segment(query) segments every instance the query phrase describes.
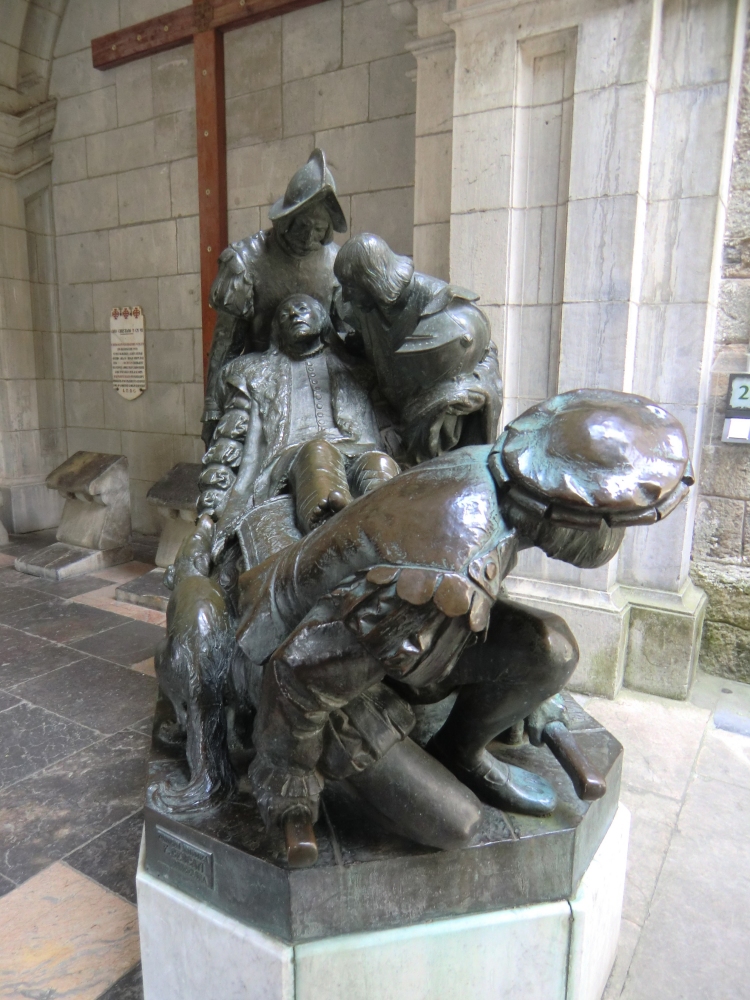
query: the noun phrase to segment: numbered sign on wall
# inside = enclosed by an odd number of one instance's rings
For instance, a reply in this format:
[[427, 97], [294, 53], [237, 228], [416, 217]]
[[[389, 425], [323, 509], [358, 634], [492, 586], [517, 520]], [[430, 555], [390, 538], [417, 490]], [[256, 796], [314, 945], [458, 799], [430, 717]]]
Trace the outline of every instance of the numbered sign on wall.
[[113, 386], [125, 399], [133, 400], [140, 396], [147, 388], [145, 351], [144, 312], [138, 305], [133, 307], [112, 308], [110, 323]]
[[731, 373], [729, 377], [728, 393], [722, 441], [726, 443], [750, 444], [750, 373]]

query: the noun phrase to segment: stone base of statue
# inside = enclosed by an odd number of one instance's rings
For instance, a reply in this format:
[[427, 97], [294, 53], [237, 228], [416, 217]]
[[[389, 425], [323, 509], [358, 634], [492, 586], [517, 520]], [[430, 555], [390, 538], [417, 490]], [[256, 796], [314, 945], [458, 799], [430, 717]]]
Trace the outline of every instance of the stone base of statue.
[[160, 480], [151, 487], [147, 494], [147, 501], [155, 506], [164, 520], [155, 559], [156, 569], [118, 588], [115, 593], [116, 599], [166, 612], [170, 592], [163, 584], [164, 570], [172, 564], [184, 539], [194, 529], [199, 493], [198, 478], [202, 470], [201, 464], [178, 463]]
[[[545, 747], [490, 745], [493, 753], [509, 762], [527, 766], [548, 779], [558, 791], [559, 805], [551, 817], [532, 818], [485, 807], [483, 821], [470, 847], [446, 852], [420, 846], [383, 829], [344, 783], [328, 784], [316, 830], [320, 857], [312, 868], [293, 870], [286, 863], [282, 837], [265, 832], [253, 801], [243, 784], [234, 800], [206, 817], [176, 821], [147, 807], [143, 850], [137, 880], [145, 1000], [209, 1000], [243, 995], [265, 1000], [454, 1000], [458, 996], [486, 1000], [501, 994], [531, 1000], [599, 1000], [614, 959], [622, 904], [629, 817], [618, 805], [622, 750], [615, 739], [569, 699], [570, 725], [583, 752], [607, 779], [607, 795], [593, 803], [579, 801], [566, 774]], [[162, 757], [151, 761], [151, 780], [176, 773], [176, 762]], [[420, 742], [433, 725], [420, 719]]]
[[132, 550], [129, 544], [131, 527], [128, 465], [126, 456], [87, 452], [77, 452], [51, 473], [46, 480], [47, 489], [56, 490], [65, 500], [56, 542], [30, 556], [16, 559], [15, 568], [21, 572], [54, 580], [60, 580], [94, 572], [132, 559]]

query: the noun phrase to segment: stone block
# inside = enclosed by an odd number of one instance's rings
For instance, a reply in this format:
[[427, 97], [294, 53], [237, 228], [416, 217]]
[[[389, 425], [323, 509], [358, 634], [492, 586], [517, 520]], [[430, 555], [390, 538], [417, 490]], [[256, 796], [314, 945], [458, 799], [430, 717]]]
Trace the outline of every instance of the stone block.
[[596, 17], [582, 17], [579, 28], [577, 50], [576, 81], [576, 93], [600, 89], [617, 84], [627, 84], [645, 80], [648, 72], [649, 45], [651, 30], [651, 12], [646, 8], [636, 5], [617, 6], [599, 10]]
[[0, 487], [0, 494], [3, 498], [2, 518], [5, 525], [12, 533], [25, 533], [55, 527], [59, 524], [64, 501], [59, 495], [48, 490], [43, 482], [32, 482], [22, 484]]
[[81, 333], [62, 334], [61, 347], [64, 379], [74, 379], [84, 371], [92, 380], [111, 381], [111, 355], [109, 334]]
[[158, 117], [153, 121], [155, 154], [153, 162], [171, 161], [197, 156], [197, 141], [194, 110], [175, 112]]
[[[643, 82], [624, 86], [617, 86], [576, 94], [570, 173], [570, 197], [574, 199], [632, 194], [638, 192], [647, 84]], [[591, 138], [595, 134], [598, 140], [593, 144]]]
[[56, 490], [65, 500], [56, 543], [29, 556], [18, 557], [15, 564], [17, 571], [56, 580], [77, 576], [127, 561], [132, 557], [129, 541], [131, 527], [127, 459], [123, 456], [89, 452], [77, 452], [48, 476], [46, 482], [48, 489]]
[[121, 226], [169, 218], [171, 214], [170, 169], [168, 165], [164, 164], [133, 170], [118, 174], [116, 180], [119, 211], [119, 222]]
[[134, 226], [110, 231], [111, 276], [113, 280], [163, 275], [176, 275], [177, 269], [176, 223], [172, 220]]
[[165, 470], [170, 468], [174, 461], [174, 435], [165, 433], [121, 431], [123, 453], [127, 455], [129, 468], [134, 479], [149, 481], [153, 481], [164, 475]]
[[722, 563], [740, 564], [742, 560], [742, 549], [745, 512], [745, 504], [743, 500], [704, 496], [699, 497], [696, 514], [694, 541], [694, 551], [696, 558]]
[[336, 177], [337, 189], [343, 194], [349, 194], [380, 190], [385, 188], [413, 186], [414, 180], [414, 116], [405, 116], [316, 133], [316, 144], [326, 151], [330, 165]]
[[386, 16], [386, 11], [381, 0], [365, 0], [355, 6], [345, 8], [343, 14], [343, 62], [345, 66], [372, 61], [390, 56], [403, 54], [405, 46], [410, 37], [404, 26], [392, 16]]
[[[312, 134], [228, 151], [227, 160], [228, 190], [228, 201], [230, 208], [240, 208], [269, 205], [282, 194], [287, 183], [296, 170], [306, 162], [314, 145]], [[337, 188], [340, 171], [333, 167], [337, 175]], [[328, 146], [325, 153], [330, 154]]]
[[91, 136], [117, 127], [116, 89], [113, 85], [103, 89], [58, 101], [53, 139], [55, 143], [83, 136]]
[[228, 238], [230, 242], [235, 242], [238, 240], [253, 234], [260, 229], [260, 217], [258, 207], [252, 207], [232, 210], [228, 212]]
[[116, 90], [117, 106], [117, 124], [121, 127], [148, 120], [154, 117], [154, 107], [151, 65], [151, 59], [140, 59], [118, 67], [113, 71], [101, 74], [105, 76], [114, 71]]
[[91, 284], [70, 285], [66, 284], [58, 287], [58, 298], [60, 314], [60, 327], [63, 332], [90, 332], [94, 330], [93, 297]]
[[192, 328], [200, 326], [201, 320], [200, 295], [200, 279], [198, 274], [193, 273], [169, 277], [159, 278], [159, 309], [161, 330]]
[[657, 94], [655, 101], [652, 146], [653, 150], [649, 181], [649, 197], [653, 200], [718, 195], [719, 188], [727, 107], [727, 83], [721, 83], [706, 87], [686, 89]]
[[350, 231], [352, 235], [361, 232], [376, 232], [385, 239], [395, 252], [411, 256], [413, 247], [414, 190], [410, 187], [351, 196]]
[[453, 124], [453, 102], [455, 50], [453, 44], [448, 44], [443, 47], [423, 53], [417, 53], [418, 67], [416, 102], [416, 134], [421, 136], [436, 132], [451, 131]]
[[8, 379], [21, 378], [34, 379], [36, 375], [36, 365], [34, 349], [34, 339], [30, 331], [24, 330], [0, 329], [0, 377]]
[[195, 76], [193, 47], [188, 45], [153, 56], [151, 61], [154, 115], [158, 116], [182, 110], [190, 110], [195, 108]]
[[103, 282], [93, 285], [94, 317], [94, 329], [101, 332], [109, 330], [109, 320], [111, 309], [115, 306], [138, 305], [144, 310], [145, 328], [147, 333], [160, 327], [158, 288], [158, 278], [145, 277], [119, 281]]
[[104, 393], [105, 413], [105, 427], [111, 429], [172, 434], [185, 434], [185, 389], [192, 387], [173, 383], [159, 383], [151, 381], [147, 391], [135, 400], [131, 401], [125, 400], [113, 389]]
[[[8, 533], [4, 523], [0, 519], [0, 547], [7, 545], [9, 541]], [[1, 492], [0, 494], [0, 512], [5, 502]], [[0, 517], [2, 516], [1, 512]]]
[[202, 381], [196, 383], [184, 385], [184, 402], [185, 424], [184, 432], [190, 436], [200, 437], [202, 427], [200, 419], [203, 410], [204, 392]]
[[104, 411], [102, 386], [100, 382], [69, 380], [64, 381], [66, 425], [71, 426], [77, 426], [100, 427], [104, 421]]
[[424, 273], [436, 276], [448, 282], [450, 274], [450, 221], [445, 223], [426, 225], [414, 225], [413, 230], [413, 252], [415, 267]]
[[735, 5], [723, 0], [717, 3], [695, 2], [672, 2], [665, 10], [662, 22], [658, 87], [662, 91], [728, 80], [730, 71], [734, 34]]
[[99, 231], [58, 237], [56, 242], [57, 252], [56, 256], [60, 285], [85, 282], [110, 281], [110, 261], [109, 232]]
[[683, 614], [663, 609], [635, 605], [631, 607], [625, 675], [625, 685], [632, 689], [668, 698], [684, 699], [688, 697], [697, 666], [701, 632], [706, 603], [705, 597], [694, 612]]
[[228, 32], [224, 37], [225, 55], [225, 91], [228, 99], [281, 83], [281, 42], [282, 22], [281, 18], [274, 18]]
[[416, 111], [416, 67], [414, 56], [410, 54], [402, 54], [371, 62], [369, 66], [370, 87], [369, 97], [369, 120], [381, 118], [412, 114]]
[[158, 567], [122, 585], [115, 590], [115, 599], [124, 602], [161, 611], [166, 612], [171, 593], [163, 583], [164, 569]]
[[131, 516], [134, 531], [144, 535], [155, 536], [159, 533], [161, 526], [159, 518], [153, 507], [149, 505], [146, 499], [146, 494], [152, 483], [131, 478], [130, 483], [131, 505]]
[[54, 51], [57, 56], [84, 49], [89, 50], [91, 38], [118, 30], [120, 26], [119, 4], [115, 3], [103, 3], [98, 0], [79, 0], [65, 11]]
[[[122, 450], [121, 441], [121, 432], [117, 430], [107, 430], [100, 428], [67, 428], [68, 450], [72, 452], [81, 451], [102, 451], [106, 450], [111, 453], [118, 453]], [[49, 497], [54, 496], [48, 490]]]
[[200, 492], [198, 481], [202, 468], [199, 463], [178, 463], [148, 490], [147, 501], [156, 507], [164, 519], [155, 561], [157, 566], [165, 568], [172, 564], [185, 537], [192, 531], [197, 513], [197, 505]]
[[57, 142], [53, 145], [53, 159], [51, 167], [53, 184], [60, 184], [83, 179], [87, 176], [86, 151], [86, 141], [84, 137]]
[[283, 89], [284, 135], [296, 135], [315, 130], [332, 128], [366, 121], [368, 116], [368, 95], [370, 87], [367, 64], [317, 76], [299, 79], [285, 84]]
[[170, 165], [170, 178], [172, 207], [171, 212], [173, 217], [198, 215], [198, 197], [197, 158], [192, 157], [187, 159], [173, 161]]
[[59, 99], [68, 98], [104, 88], [112, 84], [106, 74], [94, 68], [90, 51], [88, 47], [67, 55], [56, 55], [52, 62], [49, 86], [49, 94]]
[[700, 197], [650, 203], [647, 214], [643, 272], [642, 299], [645, 303], [708, 301], [718, 201], [711, 197]]
[[708, 621], [730, 625], [746, 631], [750, 634], [750, 567], [718, 565], [700, 561], [696, 559], [692, 562], [691, 575], [696, 584], [706, 591], [708, 601], [706, 616]]
[[747, 328], [750, 317], [750, 282], [746, 279], [725, 279], [720, 282], [717, 324], [717, 342], [728, 345], [747, 345]]
[[227, 147], [242, 147], [282, 138], [282, 95], [280, 86], [273, 87], [228, 99], [226, 104], [227, 124]]
[[503, 304], [505, 297], [505, 280], [507, 265], [507, 253], [509, 214], [507, 209], [454, 215], [451, 220], [451, 277], [453, 281], [476, 292], [486, 304]]
[[177, 226], [177, 250], [178, 270], [179, 274], [192, 273], [198, 273], [200, 269], [200, 251], [199, 218], [195, 215], [176, 219]]
[[706, 325], [706, 306], [702, 303], [673, 303], [662, 305], [641, 305], [638, 312], [638, 338], [635, 356], [632, 391], [667, 405], [673, 403], [697, 406], [699, 400], [702, 362]]
[[584, 199], [572, 202], [568, 206], [567, 229], [567, 248], [565, 274], [565, 301], [581, 302], [625, 301], [629, 299], [634, 246], [637, 199], [632, 194], [617, 197]]
[[740, 681], [744, 684], [750, 684], [750, 630], [742, 628], [722, 622], [709, 621], [707, 617], [703, 625], [699, 665], [701, 669], [707, 673], [733, 680]]
[[284, 82], [302, 77], [311, 76], [337, 69], [341, 66], [342, 52], [341, 0], [327, 0], [323, 3], [283, 15], [282, 28], [282, 78]]
[[83, 180], [67, 184], [56, 185], [54, 189], [54, 203], [56, 228], [59, 235], [109, 228], [118, 226], [117, 197], [117, 182], [114, 175]]
[[[513, 109], [505, 108], [455, 118], [453, 130], [453, 211], [457, 213], [502, 208], [510, 206], [511, 155], [513, 148]], [[424, 148], [427, 163], [432, 155], [436, 156], [436, 172], [440, 177], [444, 169], [437, 148], [439, 142], [447, 148], [447, 170], [451, 165], [451, 133], [421, 137], [417, 141], [417, 163], [420, 163], [420, 148]], [[419, 221], [442, 221], [419, 217]]]
[[0, 277], [25, 281], [29, 281], [29, 258], [27, 246], [27, 235], [22, 229], [0, 225]]
[[155, 153], [155, 121], [149, 120], [87, 137], [87, 156], [88, 172], [90, 177], [121, 172], [152, 165], [160, 159]]

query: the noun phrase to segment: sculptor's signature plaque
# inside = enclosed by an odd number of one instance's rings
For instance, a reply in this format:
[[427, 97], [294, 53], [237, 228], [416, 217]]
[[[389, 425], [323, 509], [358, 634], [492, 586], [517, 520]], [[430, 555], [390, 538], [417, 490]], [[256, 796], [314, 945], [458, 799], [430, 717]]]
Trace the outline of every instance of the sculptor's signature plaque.
[[168, 869], [181, 876], [210, 888], [213, 887], [213, 854], [191, 844], [167, 831], [163, 827], [156, 826], [156, 833], [159, 850]]
[[146, 372], [144, 320], [143, 310], [138, 306], [133, 307], [113, 308], [111, 312], [110, 324], [113, 386], [125, 399], [134, 400], [147, 389]]

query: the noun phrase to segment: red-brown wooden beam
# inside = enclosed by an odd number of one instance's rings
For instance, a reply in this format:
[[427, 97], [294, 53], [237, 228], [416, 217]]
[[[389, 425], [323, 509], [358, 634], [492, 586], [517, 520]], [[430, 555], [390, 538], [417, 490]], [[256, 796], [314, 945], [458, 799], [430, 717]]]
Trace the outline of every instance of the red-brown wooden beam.
[[198, 165], [202, 324], [204, 376], [206, 375], [216, 315], [209, 305], [209, 292], [217, 270], [217, 257], [228, 243], [227, 212], [226, 142], [223, 37], [219, 31], [211, 29], [194, 34], [194, 48]]
[[196, 0], [193, 4], [92, 40], [93, 67], [104, 70], [191, 42], [197, 32], [213, 29], [230, 30], [319, 3], [324, 0]]

